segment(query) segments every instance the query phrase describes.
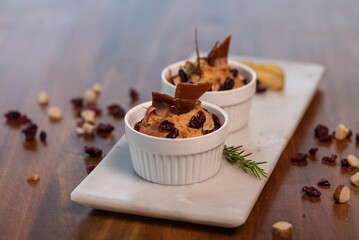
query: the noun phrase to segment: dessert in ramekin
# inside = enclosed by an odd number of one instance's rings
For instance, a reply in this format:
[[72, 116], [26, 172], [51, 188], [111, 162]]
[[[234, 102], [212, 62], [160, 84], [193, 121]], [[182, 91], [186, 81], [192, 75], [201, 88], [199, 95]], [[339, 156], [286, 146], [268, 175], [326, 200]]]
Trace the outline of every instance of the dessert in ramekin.
[[[219, 171], [222, 159], [224, 144], [228, 131], [228, 117], [225, 111], [217, 106], [209, 103], [198, 101], [202, 104], [203, 110], [198, 110], [197, 113], [193, 113], [193, 117], [198, 118], [198, 111], [205, 111], [211, 114], [205, 116], [211, 116], [213, 113], [218, 119], [221, 126], [217, 127], [213, 126], [213, 131], [206, 131], [201, 125], [200, 129], [204, 135], [191, 137], [182, 135], [181, 138], [172, 138], [173, 127], [164, 127], [159, 130], [166, 133], [160, 136], [152, 136], [139, 131], [139, 122], [147, 121], [146, 117], [154, 111], [152, 101], [138, 105], [128, 111], [125, 117], [125, 133], [129, 146], [133, 167], [135, 171], [138, 175], [146, 180], [156, 183], [170, 185], [183, 185], [196, 183], [204, 181], [212, 177]], [[156, 122], [150, 122], [153, 126], [160, 127], [160, 122], [169, 121], [164, 118]], [[154, 107], [162, 105], [158, 100]], [[179, 115], [189, 113], [188, 112], [179, 114]], [[191, 124], [189, 120], [188, 126]], [[183, 129], [178, 130], [183, 132]]]
[[217, 105], [224, 109], [227, 113], [229, 117], [229, 132], [233, 132], [242, 128], [247, 124], [250, 110], [251, 102], [256, 90], [256, 74], [251, 68], [243, 64], [236, 62], [227, 60], [228, 51], [230, 38], [228, 38], [219, 46], [215, 45], [207, 57], [181, 61], [175, 63], [170, 65], [163, 70], [161, 75], [162, 81], [162, 92], [172, 95], [175, 92], [176, 84], [180, 82], [193, 83], [199, 83], [208, 82], [212, 83], [212, 88], [201, 96], [201, 100]]

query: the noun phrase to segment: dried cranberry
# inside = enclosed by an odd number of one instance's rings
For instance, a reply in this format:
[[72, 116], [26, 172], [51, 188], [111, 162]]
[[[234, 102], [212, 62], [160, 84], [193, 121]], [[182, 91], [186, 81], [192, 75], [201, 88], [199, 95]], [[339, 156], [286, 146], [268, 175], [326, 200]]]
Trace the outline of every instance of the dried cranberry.
[[21, 131], [25, 134], [25, 140], [27, 141], [31, 141], [35, 139], [36, 134], [38, 127], [36, 124], [35, 124], [32, 123], [28, 124], [26, 128]]
[[184, 70], [183, 69], [179, 69], [179, 70], [178, 74], [181, 80], [181, 82], [187, 82], [188, 81], [188, 77]]
[[212, 117], [214, 122], [215, 129], [219, 129], [222, 125], [217, 115], [213, 114], [212, 113]]
[[32, 120], [25, 115], [22, 115], [19, 120], [20, 123], [23, 124], [27, 124], [32, 123]]
[[243, 78], [245, 79], [242, 79], [242, 83], [245, 85], [246, 85], [250, 82], [249, 81], [247, 78]]
[[199, 126], [198, 121], [196, 116], [192, 116], [192, 117], [189, 122], [188, 126], [191, 128], [197, 129], [201, 128]]
[[329, 181], [325, 179], [320, 179], [317, 184], [319, 186], [330, 186], [331, 185]]
[[291, 162], [296, 162], [298, 163], [307, 161], [308, 155], [309, 154], [301, 153], [298, 153], [294, 154], [291, 158]]
[[171, 122], [167, 120], [165, 120], [161, 122], [159, 126], [160, 129], [164, 131], [170, 132], [174, 130], [175, 128], [175, 127], [174, 123]]
[[202, 127], [206, 120], [206, 117], [204, 112], [202, 111], [198, 111], [197, 116], [198, 123], [202, 126], [200, 127]]
[[97, 133], [102, 134], [109, 134], [115, 129], [113, 125], [109, 124], [99, 123], [96, 128]]
[[205, 130], [203, 133], [204, 135], [214, 132], [216, 130], [215, 126], [214, 128], [209, 130]]
[[85, 146], [84, 149], [85, 153], [86, 153], [91, 157], [101, 157], [102, 155], [102, 150], [99, 148], [92, 146]]
[[302, 193], [303, 192], [307, 195], [313, 197], [319, 197], [321, 196], [321, 192], [313, 187], [312, 186], [306, 187], [308, 186], [304, 186], [302, 189]]
[[329, 128], [327, 126], [320, 124], [318, 124], [315, 129], [314, 131], [315, 137], [319, 139], [319, 141], [323, 142], [327, 142], [331, 141], [333, 137], [329, 132]]
[[309, 151], [309, 155], [314, 156], [315, 156], [317, 151], [318, 151], [318, 148], [313, 148], [309, 149], [308, 153]]
[[130, 92], [129, 94], [132, 102], [137, 102], [139, 99], [139, 94], [133, 87], [132, 89], [131, 87]]
[[337, 155], [333, 154], [330, 156], [324, 156], [322, 159], [322, 163], [334, 163], [336, 161]]
[[136, 131], [140, 131], [140, 125], [141, 121], [137, 122], [134, 126], [134, 128]]
[[73, 98], [70, 100], [73, 106], [74, 107], [81, 108], [83, 105], [83, 98], [79, 97], [75, 97], [77, 98]]
[[330, 142], [332, 139], [333, 138], [332, 135], [328, 135], [330, 134], [326, 135], [323, 135], [319, 137], [319, 141], [324, 142]]
[[356, 142], [359, 143], [359, 133], [356, 133]]
[[320, 124], [318, 124], [314, 130], [315, 136], [316, 138], [320, 138], [318, 137], [325, 135], [329, 135], [329, 128], [327, 126]]
[[259, 79], [257, 79], [256, 84], [256, 93], [263, 93], [267, 91], [267, 87], [261, 83]]
[[116, 104], [111, 104], [113, 105], [109, 105], [107, 108], [109, 112], [109, 114], [117, 118], [123, 118], [125, 116], [125, 112], [123, 108], [120, 105]]
[[192, 116], [192, 117], [189, 122], [188, 126], [191, 128], [199, 129], [204, 126], [202, 125], [205, 123], [206, 119], [205, 115], [203, 111], [198, 111], [196, 116]]
[[225, 81], [223, 86], [223, 90], [229, 90], [233, 88], [234, 84], [234, 80], [231, 78], [227, 77]]
[[179, 134], [179, 132], [177, 128], [175, 128], [165, 137], [167, 138], [171, 138], [172, 139], [176, 138]]
[[345, 159], [341, 159], [341, 167], [347, 167], [351, 166], [346, 158]]
[[230, 69], [230, 71], [232, 74], [233, 78], [236, 78], [238, 75], [238, 70], [236, 69]]
[[17, 111], [10, 111], [5, 114], [3, 115], [5, 116], [7, 120], [17, 121], [20, 120], [21, 117], [21, 113]]
[[39, 137], [40, 137], [40, 141], [45, 142], [47, 137], [47, 133], [45, 131], [41, 131]]
[[86, 169], [88, 174], [92, 172], [96, 167], [98, 165], [94, 164], [91, 164], [87, 165]]

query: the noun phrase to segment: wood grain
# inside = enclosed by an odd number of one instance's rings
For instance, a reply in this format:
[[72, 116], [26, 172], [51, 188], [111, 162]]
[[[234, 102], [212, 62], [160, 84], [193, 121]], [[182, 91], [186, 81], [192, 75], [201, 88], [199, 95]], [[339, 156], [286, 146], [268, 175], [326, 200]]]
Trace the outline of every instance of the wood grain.
[[[359, 189], [350, 185], [349, 178], [356, 171], [348, 172], [342, 170], [338, 161], [335, 167], [321, 164], [320, 156], [336, 153], [340, 159], [352, 154], [359, 156], [359, 146], [355, 141], [320, 144], [313, 138], [313, 129], [320, 122], [334, 129], [339, 122], [351, 127], [353, 133], [359, 132], [358, 90], [359, 84], [359, 2], [352, 0], [338, 1], [263, 1], [128, 1], [105, 0], [101, 1], [44, 1], [5, 0], [0, 2], [0, 110], [2, 114], [13, 109], [26, 114], [42, 129], [48, 133], [47, 145], [40, 142], [26, 143], [20, 129], [7, 124], [4, 117], [0, 129], [0, 239], [277, 239], [271, 235], [271, 224], [281, 220], [289, 221], [294, 225], [293, 239], [359, 239]], [[108, 152], [124, 132], [124, 123], [107, 115], [105, 107], [111, 103], [120, 103], [127, 111], [130, 107], [129, 89], [133, 87], [139, 92], [141, 102], [149, 100], [152, 90], [160, 90], [160, 72], [168, 64], [185, 58], [194, 51], [194, 28], [198, 29], [200, 50], [210, 49], [215, 41], [224, 39], [228, 34], [232, 35], [231, 53], [251, 56], [314, 62], [324, 65], [326, 69], [324, 80], [279, 161], [245, 224], [239, 228], [227, 229], [95, 210], [76, 204], [70, 200], [70, 192], [87, 176], [86, 164], [92, 161], [83, 152], [84, 145], [94, 145]], [[74, 130], [77, 121], [70, 103], [71, 98], [81, 95], [96, 82], [102, 83], [103, 89], [98, 105], [105, 111], [100, 121], [113, 124], [116, 128], [111, 138], [101, 138], [87, 139], [77, 136]], [[321, 198], [317, 201], [302, 196], [300, 190], [305, 185], [315, 185], [320, 178], [327, 178], [334, 185], [329, 189], [323, 189]], [[310, 147], [319, 147], [318, 159], [309, 161], [306, 166], [294, 166], [288, 161], [295, 152], [307, 152]], [[352, 192], [352, 198], [348, 204], [334, 204], [331, 195], [338, 184], [347, 184]], [[65, 115], [61, 122], [53, 123], [48, 120], [46, 110], [49, 106], [59, 106]], [[46, 90], [50, 97], [50, 102], [48, 107], [40, 107], [36, 100], [40, 90]], [[42, 177], [36, 185], [27, 184], [26, 178], [35, 172]]]

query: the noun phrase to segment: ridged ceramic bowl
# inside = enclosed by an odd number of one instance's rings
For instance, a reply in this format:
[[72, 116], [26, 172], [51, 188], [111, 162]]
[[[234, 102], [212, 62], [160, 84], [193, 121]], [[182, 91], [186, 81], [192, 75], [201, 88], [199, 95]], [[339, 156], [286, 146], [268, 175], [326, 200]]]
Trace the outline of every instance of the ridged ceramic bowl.
[[141, 177], [146, 180], [156, 183], [170, 185], [183, 185], [196, 183], [204, 181], [212, 177], [219, 171], [222, 159], [224, 143], [228, 133], [228, 116], [224, 110], [213, 104], [202, 102], [202, 106], [207, 109], [210, 113], [217, 115], [223, 125], [214, 132], [199, 137], [176, 139], [170, 139], [151, 136], [139, 132], [134, 129], [134, 125], [142, 119], [145, 115], [147, 108], [152, 105], [150, 101], [136, 106], [127, 112], [125, 119], [125, 133], [129, 146], [134, 171]]
[[[249, 116], [251, 105], [251, 101], [255, 93], [256, 87], [256, 73], [249, 67], [237, 62], [229, 61], [230, 69], [237, 69], [239, 74], [243, 76], [248, 80], [248, 84], [239, 88], [230, 90], [222, 91], [209, 91], [204, 94], [200, 99], [200, 100], [214, 104], [220, 107], [226, 111], [229, 118], [228, 131], [233, 132], [238, 130], [242, 128], [247, 124]], [[167, 94], [173, 96], [175, 92], [175, 85], [169, 82], [168, 79], [169, 77], [177, 74], [180, 67], [184, 65], [187, 60], [183, 60], [170, 65], [163, 70], [161, 74], [162, 82], [162, 92]]]

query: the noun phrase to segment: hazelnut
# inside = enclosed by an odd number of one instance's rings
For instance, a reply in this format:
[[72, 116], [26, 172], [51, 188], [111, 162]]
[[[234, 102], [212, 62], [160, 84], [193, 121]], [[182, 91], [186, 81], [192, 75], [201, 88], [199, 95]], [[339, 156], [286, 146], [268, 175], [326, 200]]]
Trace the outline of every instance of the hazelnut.
[[87, 123], [84, 123], [82, 127], [83, 129], [85, 134], [92, 135], [94, 133], [95, 127], [93, 124], [89, 123], [85, 122]]
[[339, 185], [336, 189], [333, 195], [333, 197], [336, 203], [344, 203], [349, 201], [350, 197], [350, 190], [347, 186], [343, 185]]
[[272, 233], [280, 237], [287, 238], [291, 238], [292, 234], [292, 224], [288, 222], [284, 221], [280, 221], [272, 225]]
[[49, 101], [49, 98], [46, 92], [45, 91], [41, 91], [38, 96], [38, 103], [41, 105], [47, 105]]
[[92, 110], [88, 109], [83, 110], [81, 112], [81, 116], [85, 122], [95, 123], [93, 122], [95, 122], [96, 112]]
[[96, 94], [100, 94], [102, 90], [102, 85], [101, 87], [100, 83], [95, 83], [92, 87], [92, 89]]
[[28, 177], [27, 181], [30, 182], [38, 182], [40, 180], [40, 176], [37, 174], [32, 174], [32, 175]]
[[359, 165], [359, 161], [355, 156], [350, 154], [351, 155], [348, 155], [347, 159], [349, 164], [353, 167], [358, 167]]
[[359, 187], [359, 172], [355, 173], [352, 177], [351, 175], [351, 180], [352, 184], [358, 187]]
[[48, 111], [48, 115], [51, 120], [56, 121], [61, 120], [62, 116], [62, 112], [60, 108], [56, 107], [51, 107]]
[[88, 91], [87, 89], [84, 95], [84, 97], [88, 104], [89, 103], [91, 104], [96, 103], [97, 99], [97, 95], [94, 90], [90, 89]]
[[342, 124], [339, 124], [336, 129], [335, 132], [335, 138], [338, 140], [342, 140], [346, 139], [350, 131], [349, 129]]

